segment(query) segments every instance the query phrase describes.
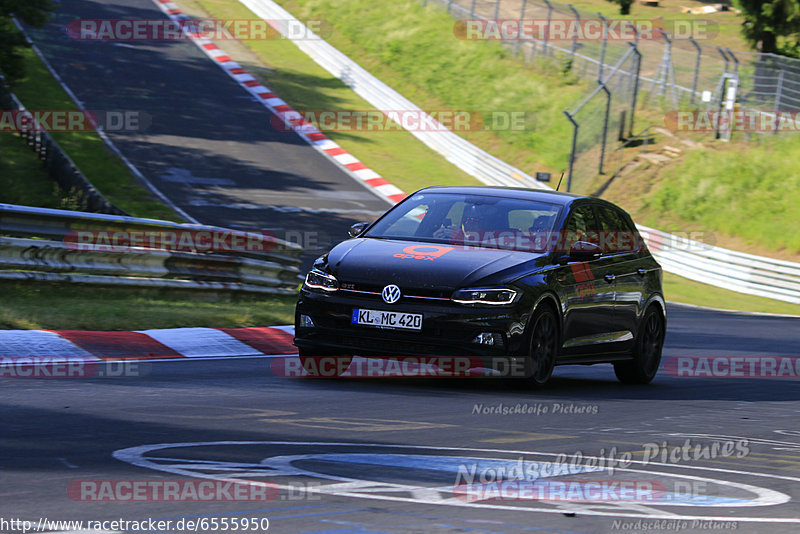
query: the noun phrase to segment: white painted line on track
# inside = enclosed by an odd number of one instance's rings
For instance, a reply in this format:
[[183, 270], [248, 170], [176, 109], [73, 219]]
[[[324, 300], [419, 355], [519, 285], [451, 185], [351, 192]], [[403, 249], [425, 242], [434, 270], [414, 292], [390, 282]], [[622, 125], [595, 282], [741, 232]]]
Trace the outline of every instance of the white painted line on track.
[[[112, 457], [135, 466], [184, 476], [228, 481], [246, 485], [249, 481], [236, 478], [234, 473], [219, 473], [211, 474], [192, 469], [191, 465], [167, 465], [156, 463], [160, 459], [144, 456], [153, 451], [186, 447], [205, 447], [255, 445], [273, 445], [326, 447], [389, 448], [416, 450], [487, 452], [506, 455], [515, 454], [558, 457], [562, 453], [548, 453], [536, 451], [528, 451], [411, 445], [337, 442], [257, 441], [215, 441], [207, 442], [166, 443], [145, 445], [114, 451]], [[370, 487], [381, 486], [388, 489], [394, 484], [327, 476], [321, 477], [344, 482], [350, 481], [354, 489], [367, 489], [358, 494], [336, 484], [327, 489], [336, 496], [427, 505], [440, 505], [519, 512], [565, 514], [565, 508], [524, 507], [489, 503], [470, 503], [452, 499], [439, 500], [427, 498], [380, 495], [369, 491]], [[645, 506], [632, 504], [618, 510], [595, 509], [583, 506], [574, 505], [571, 509], [584, 516], [621, 517], [644, 519], [693, 520], [700, 521], [734, 521], [751, 523], [800, 524], [800, 517], [759, 517], [753, 516], [680, 514]], [[716, 479], [656, 471], [625, 469], [626, 470], [672, 477], [708, 480], [757, 491], [761, 506], [779, 505], [791, 500], [788, 495], [770, 489]], [[662, 465], [677, 469], [693, 469], [724, 473], [733, 473], [750, 476], [800, 481], [794, 477], [694, 466], [664, 464], [652, 462], [648, 465]], [[287, 464], [281, 471], [280, 459], [270, 476], [286, 476], [303, 475], [308, 476], [308, 472]], [[414, 486], [396, 484], [398, 490], [412, 490]], [[280, 489], [290, 489], [292, 485], [279, 485]], [[261, 460], [258, 466], [269, 465], [265, 460]], [[323, 485], [318, 491], [328, 493]], [[640, 460], [631, 463], [644, 464]]]

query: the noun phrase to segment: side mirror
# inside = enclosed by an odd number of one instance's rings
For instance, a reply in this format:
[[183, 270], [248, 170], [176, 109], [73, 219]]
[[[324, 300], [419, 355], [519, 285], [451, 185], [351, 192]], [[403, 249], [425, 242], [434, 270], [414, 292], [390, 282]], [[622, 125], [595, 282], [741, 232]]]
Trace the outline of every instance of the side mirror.
[[596, 258], [602, 254], [602, 248], [598, 245], [590, 242], [582, 241], [577, 241], [571, 245], [568, 257], [568, 261], [590, 261]]
[[361, 223], [356, 223], [351, 226], [349, 230], [349, 237], [357, 237], [371, 224], [367, 222], [359, 222]]

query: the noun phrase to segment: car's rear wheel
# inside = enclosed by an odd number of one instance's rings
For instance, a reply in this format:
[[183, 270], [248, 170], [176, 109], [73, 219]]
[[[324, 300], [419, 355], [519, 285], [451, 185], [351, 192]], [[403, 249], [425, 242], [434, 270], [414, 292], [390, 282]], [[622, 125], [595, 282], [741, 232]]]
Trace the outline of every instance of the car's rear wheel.
[[648, 384], [653, 380], [659, 368], [665, 333], [665, 323], [662, 312], [655, 306], [650, 306], [643, 318], [632, 354], [633, 358], [631, 361], [620, 362], [614, 364], [615, 374], [620, 381], [627, 384]]
[[543, 387], [551, 377], [559, 351], [559, 330], [557, 316], [550, 306], [542, 305], [534, 312], [529, 340], [530, 340], [528, 355], [526, 359], [526, 375], [525, 382], [529, 387], [536, 388]]
[[305, 371], [312, 377], [339, 377], [346, 371], [352, 360], [352, 356], [340, 354], [336, 354], [329, 350], [319, 349], [300, 348], [298, 356]]

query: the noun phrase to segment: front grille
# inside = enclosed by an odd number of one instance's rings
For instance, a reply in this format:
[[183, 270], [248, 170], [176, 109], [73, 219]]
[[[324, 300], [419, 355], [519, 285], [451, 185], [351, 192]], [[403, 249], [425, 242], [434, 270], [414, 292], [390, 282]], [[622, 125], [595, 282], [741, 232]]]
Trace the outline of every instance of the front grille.
[[[450, 302], [451, 290], [437, 290], [426, 288], [414, 288], [400, 287], [403, 299], [432, 300]], [[344, 281], [340, 283], [340, 291], [346, 293], [361, 296], [367, 298], [375, 298], [382, 301], [381, 295], [382, 291], [386, 284], [382, 285], [368, 284], [358, 284]]]

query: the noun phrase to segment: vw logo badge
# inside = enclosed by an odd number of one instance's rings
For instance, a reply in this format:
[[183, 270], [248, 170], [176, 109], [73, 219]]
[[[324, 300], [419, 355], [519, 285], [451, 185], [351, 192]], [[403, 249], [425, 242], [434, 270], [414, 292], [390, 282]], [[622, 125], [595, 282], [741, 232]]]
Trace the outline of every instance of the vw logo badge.
[[401, 295], [400, 288], [396, 285], [392, 284], [384, 287], [382, 291], [382, 297], [385, 302], [389, 304], [395, 303], [400, 299]]

